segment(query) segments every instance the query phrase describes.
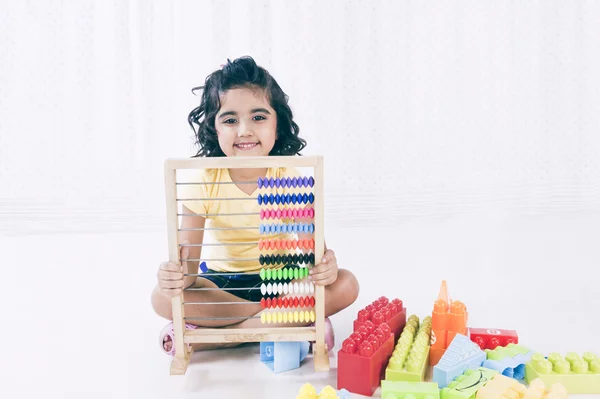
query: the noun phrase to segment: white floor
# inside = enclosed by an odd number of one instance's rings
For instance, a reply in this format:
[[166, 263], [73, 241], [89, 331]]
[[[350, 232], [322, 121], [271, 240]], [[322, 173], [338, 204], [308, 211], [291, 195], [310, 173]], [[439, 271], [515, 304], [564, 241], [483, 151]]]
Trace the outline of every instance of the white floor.
[[[166, 322], [153, 314], [149, 300], [158, 264], [167, 255], [164, 231], [107, 234], [83, 234], [0, 237], [3, 288], [1, 294], [5, 322], [0, 334], [4, 346], [0, 372], [0, 397], [121, 398], [141, 398], [216, 397], [220, 394], [238, 398], [294, 398], [301, 385], [308, 381], [320, 389], [336, 382], [336, 357], [329, 373], [314, 373], [311, 359], [307, 359], [300, 369], [276, 375], [259, 362], [257, 343], [236, 349], [196, 353], [186, 376], [173, 377], [168, 374], [170, 358], [159, 351], [157, 334]], [[463, 300], [469, 308], [471, 326], [517, 329], [523, 344], [541, 352], [594, 351], [599, 354], [600, 300], [597, 269], [600, 264], [600, 215], [566, 214], [549, 217], [490, 217], [483, 215], [434, 222], [406, 224], [394, 229], [327, 229], [328, 245], [337, 252], [340, 265], [356, 272], [362, 285], [361, 296], [353, 307], [332, 318], [336, 332], [336, 353], [344, 338], [350, 333], [352, 320], [359, 309], [381, 295], [401, 298], [410, 312], [422, 317], [430, 312], [442, 279], [447, 279], [452, 298]]]

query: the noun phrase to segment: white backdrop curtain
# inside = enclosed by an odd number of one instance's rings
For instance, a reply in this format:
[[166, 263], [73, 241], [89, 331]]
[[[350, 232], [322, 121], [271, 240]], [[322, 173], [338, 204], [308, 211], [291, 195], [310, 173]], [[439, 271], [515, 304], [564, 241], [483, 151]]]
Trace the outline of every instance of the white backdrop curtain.
[[506, 213], [600, 212], [600, 2], [592, 1], [446, 1], [442, 2], [396, 1], [44, 1], [3, 1], [0, 10], [0, 231], [9, 234], [162, 228], [164, 219], [163, 162], [166, 157], [189, 157], [195, 152], [186, 114], [200, 101], [189, 91], [227, 59], [250, 54], [274, 75], [288, 95], [303, 137], [309, 142], [305, 154], [323, 154], [326, 158], [327, 224], [340, 225], [389, 226], [420, 218], [444, 218], [481, 212]]

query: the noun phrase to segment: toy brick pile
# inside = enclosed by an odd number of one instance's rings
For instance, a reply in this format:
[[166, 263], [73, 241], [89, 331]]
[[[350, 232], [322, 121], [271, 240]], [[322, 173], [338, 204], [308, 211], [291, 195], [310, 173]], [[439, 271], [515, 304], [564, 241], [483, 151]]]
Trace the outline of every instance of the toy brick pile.
[[[415, 315], [408, 316], [401, 300], [381, 297], [360, 311], [354, 323], [352, 334], [344, 340], [338, 354], [337, 387], [340, 391], [370, 396], [381, 386], [381, 397], [385, 399], [519, 399], [566, 398], [570, 394], [600, 394], [600, 360], [596, 353], [567, 353], [564, 357], [555, 352], [545, 356], [519, 344], [516, 331], [487, 328], [468, 328], [468, 312], [464, 303], [450, 300], [444, 280], [438, 298], [435, 302], [432, 313], [421, 320]], [[429, 366], [433, 366], [431, 382], [426, 382]]]

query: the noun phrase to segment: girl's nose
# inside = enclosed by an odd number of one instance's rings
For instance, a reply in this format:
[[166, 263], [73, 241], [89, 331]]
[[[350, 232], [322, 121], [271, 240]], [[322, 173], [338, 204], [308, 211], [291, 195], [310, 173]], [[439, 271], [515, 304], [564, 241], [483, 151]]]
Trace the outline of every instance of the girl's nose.
[[240, 128], [238, 132], [238, 135], [239, 137], [250, 136], [254, 133], [253, 132], [250, 125], [248, 124], [240, 124]]

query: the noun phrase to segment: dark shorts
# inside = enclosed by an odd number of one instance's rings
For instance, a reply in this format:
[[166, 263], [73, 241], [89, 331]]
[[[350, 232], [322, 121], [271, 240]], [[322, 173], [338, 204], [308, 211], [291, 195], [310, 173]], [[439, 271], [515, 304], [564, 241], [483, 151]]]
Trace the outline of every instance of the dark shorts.
[[[240, 298], [250, 301], [259, 302], [263, 296], [260, 289], [263, 282], [259, 274], [246, 274], [217, 272], [209, 269], [207, 271], [205, 264], [200, 266], [204, 274], [199, 276], [211, 281], [220, 288]], [[272, 297], [276, 295], [264, 295]], [[210, 275], [213, 273], [217, 273], [217, 275]]]

